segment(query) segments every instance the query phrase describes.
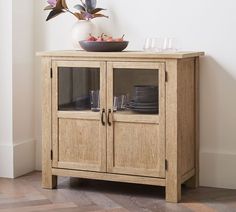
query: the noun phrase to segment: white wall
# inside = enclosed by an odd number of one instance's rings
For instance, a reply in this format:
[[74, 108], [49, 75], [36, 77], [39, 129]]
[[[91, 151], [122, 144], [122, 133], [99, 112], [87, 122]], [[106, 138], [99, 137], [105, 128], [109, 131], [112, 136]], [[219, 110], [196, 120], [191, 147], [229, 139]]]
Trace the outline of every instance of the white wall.
[[12, 46], [12, 27], [11, 29], [12, 23], [12, 11], [11, 9], [12, 5], [11, 1], [4, 2], [0, 1], [0, 8], [5, 8], [0, 14], [0, 27], [4, 33], [1, 33], [0, 46], [1, 46], [0, 51], [0, 67], [1, 67], [0, 71], [1, 75], [0, 80], [0, 99], [5, 101], [1, 101], [1, 105], [0, 116], [2, 117], [0, 120], [0, 144], [4, 143], [8, 143], [12, 140], [11, 136], [12, 128], [12, 118], [11, 114], [12, 108], [11, 109], [12, 101]]
[[13, 1], [13, 17], [12, 26], [13, 34], [12, 38], [13, 64], [12, 63], [13, 71], [13, 130], [14, 152], [14, 175], [15, 177], [26, 173], [35, 169], [35, 156], [34, 121], [34, 57], [34, 1], [30, 0], [23, 0], [19, 1]]
[[4, 8], [0, 14], [0, 27], [1, 31], [0, 48], [0, 75], [1, 73], [0, 82], [0, 97], [1, 101], [0, 112], [0, 172], [0, 176], [6, 177], [8, 176], [13, 177], [13, 153], [12, 142], [13, 138], [12, 132], [13, 128], [12, 107], [12, 1], [10, 0], [5, 2], [0, 0], [0, 8]]
[[[29, 0], [23, 0], [19, 1], [14, 1], [13, 8], [13, 93], [14, 115], [14, 143], [24, 142], [27, 140], [34, 140], [34, 127], [32, 123], [34, 122], [34, 88], [34, 45], [33, 30], [34, 26], [33, 11], [33, 1]], [[24, 124], [21, 122], [24, 121]]]
[[[235, 53], [236, 33], [236, 18], [235, 14], [236, 2], [232, 0], [223, 1], [207, 0], [190, 1], [186, 0], [175, 1], [171, 0], [151, 0], [147, 1], [127, 0], [105, 0], [99, 1], [99, 5], [108, 8], [110, 20], [101, 19], [95, 21], [104, 31], [117, 36], [125, 33], [127, 39], [131, 41], [128, 49], [134, 49], [141, 50], [145, 37], [154, 36], [172, 36], [177, 38], [181, 43], [183, 50], [202, 50], [206, 52], [206, 57], [201, 59], [200, 116], [200, 140], [201, 144], [200, 153], [201, 172], [200, 176], [201, 180], [201, 185], [219, 187], [236, 188], [236, 171], [235, 167], [236, 157], [236, 62], [234, 57]], [[39, 0], [35, 4], [35, 10], [36, 32], [35, 37], [37, 44], [35, 50], [67, 49], [72, 48], [69, 38], [70, 33], [69, 30], [75, 20], [67, 14], [60, 16], [48, 23], [44, 22], [46, 14], [41, 11], [45, 3]], [[37, 146], [41, 148], [39, 107], [36, 107], [36, 122]], [[37, 74], [36, 81], [36, 106], [39, 102], [39, 63], [37, 58], [36, 68]], [[38, 157], [38, 163], [37, 167], [40, 168], [40, 157]], [[76, 3], [73, 1], [68, 1], [72, 4]]]
[[0, 65], [1, 69], [0, 86], [0, 97], [1, 101], [0, 120], [0, 177], [8, 177], [12, 178], [26, 173], [35, 169], [35, 156], [34, 133], [34, 65], [34, 42], [33, 31], [34, 27], [33, 12], [33, 1], [29, 0], [24, 0], [20, 1], [0, 1], [0, 8], [2, 8], [0, 15], [0, 27], [1, 31], [0, 48]]

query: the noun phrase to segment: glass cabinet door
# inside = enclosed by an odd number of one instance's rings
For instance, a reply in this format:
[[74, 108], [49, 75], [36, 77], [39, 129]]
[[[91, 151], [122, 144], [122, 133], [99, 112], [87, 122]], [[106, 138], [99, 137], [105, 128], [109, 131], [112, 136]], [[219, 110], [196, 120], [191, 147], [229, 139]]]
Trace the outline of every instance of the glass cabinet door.
[[96, 112], [100, 112], [100, 72], [99, 68], [93, 68], [63, 67], [59, 67], [58, 70], [58, 111], [88, 111], [90, 110]]
[[105, 149], [106, 145], [106, 128], [105, 124], [106, 92], [106, 77], [105, 62], [92, 62], [80, 61], [76, 62], [62, 61], [53, 62], [52, 94], [53, 128], [53, 167], [96, 171], [106, 171], [106, 153]]
[[165, 143], [164, 139], [165, 135], [165, 67], [163, 63], [131, 62], [112, 62], [108, 64], [107, 76], [108, 86], [107, 99], [108, 113], [108, 143], [108, 171], [112, 173], [127, 174], [144, 176], [165, 177], [164, 162], [165, 164]]

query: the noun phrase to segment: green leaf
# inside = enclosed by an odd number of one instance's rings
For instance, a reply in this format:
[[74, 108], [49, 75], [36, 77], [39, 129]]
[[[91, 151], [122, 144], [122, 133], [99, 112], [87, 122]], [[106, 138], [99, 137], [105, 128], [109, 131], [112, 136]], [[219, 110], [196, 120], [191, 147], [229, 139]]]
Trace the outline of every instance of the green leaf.
[[74, 6], [74, 8], [80, 11], [86, 11], [84, 7], [82, 5], [78, 4]]
[[100, 8], [96, 8], [95, 10], [94, 8], [91, 12], [91, 14], [94, 14], [99, 12], [103, 10], [107, 10], [106, 9]]
[[47, 21], [48, 21], [53, 18], [61, 14], [62, 13], [63, 13], [65, 12], [61, 9], [56, 9], [56, 8], [50, 12], [46, 20]]
[[51, 10], [55, 8], [51, 5], [48, 5], [48, 6], [43, 9], [46, 10]]

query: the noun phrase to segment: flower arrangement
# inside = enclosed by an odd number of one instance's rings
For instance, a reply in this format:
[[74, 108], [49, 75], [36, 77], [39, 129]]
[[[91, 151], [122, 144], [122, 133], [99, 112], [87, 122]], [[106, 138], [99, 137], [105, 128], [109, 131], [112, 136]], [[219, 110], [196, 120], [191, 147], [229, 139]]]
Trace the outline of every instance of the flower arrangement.
[[100, 8], [96, 8], [97, 2], [97, 0], [80, 0], [82, 4], [78, 4], [73, 7], [77, 10], [76, 12], [72, 12], [68, 7], [66, 1], [67, 0], [47, 0], [48, 4], [50, 4], [43, 10], [50, 10], [50, 12], [46, 20], [47, 21], [63, 13], [65, 13], [67, 12], [73, 15], [79, 20], [90, 20], [99, 17], [104, 17], [108, 18], [109, 17], [100, 13], [102, 11], [106, 9]]

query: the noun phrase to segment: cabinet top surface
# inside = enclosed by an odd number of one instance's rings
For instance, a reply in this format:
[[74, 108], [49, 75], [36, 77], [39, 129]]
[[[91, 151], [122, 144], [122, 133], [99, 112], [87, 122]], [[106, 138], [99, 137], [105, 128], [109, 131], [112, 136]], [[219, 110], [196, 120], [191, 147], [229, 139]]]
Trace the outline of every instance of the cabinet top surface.
[[95, 58], [132, 58], [161, 59], [161, 58], [166, 59], [177, 59], [195, 57], [203, 56], [205, 52], [195, 52], [191, 51], [181, 52], [182, 51], [176, 52], [166, 52], [156, 53], [137, 51], [133, 51], [113, 52], [91, 52], [71, 50], [64, 50], [62, 51], [53, 51], [39, 52], [38, 51], [37, 56], [46, 57], [74, 57]]

